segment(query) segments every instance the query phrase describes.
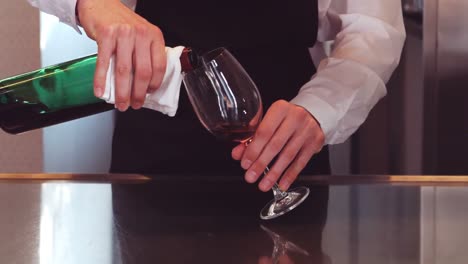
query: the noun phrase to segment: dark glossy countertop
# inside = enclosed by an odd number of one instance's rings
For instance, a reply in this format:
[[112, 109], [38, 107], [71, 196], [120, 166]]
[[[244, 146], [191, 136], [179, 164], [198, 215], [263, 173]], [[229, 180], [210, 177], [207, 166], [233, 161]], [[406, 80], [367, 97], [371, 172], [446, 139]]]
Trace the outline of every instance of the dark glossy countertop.
[[311, 194], [304, 204], [278, 219], [263, 221], [258, 218], [259, 210], [272, 198], [271, 193], [262, 193], [239, 178], [225, 177], [203, 177], [192, 175], [175, 176], [47, 174], [0, 174], [0, 263], [37, 263], [41, 264], [96, 263], [338, 263], [415, 263], [422, 264], [445, 263], [467, 263], [468, 256], [468, 176], [302, 176], [298, 184], [310, 187]]

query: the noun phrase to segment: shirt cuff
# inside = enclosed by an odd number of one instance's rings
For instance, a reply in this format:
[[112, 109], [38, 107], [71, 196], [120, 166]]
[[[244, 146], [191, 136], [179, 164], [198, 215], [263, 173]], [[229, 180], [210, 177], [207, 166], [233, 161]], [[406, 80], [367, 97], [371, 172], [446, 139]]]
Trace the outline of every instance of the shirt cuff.
[[365, 120], [373, 107], [386, 93], [385, 83], [377, 74], [363, 65], [353, 61], [333, 58], [328, 58], [321, 62], [317, 74], [307, 83], [302, 87], [298, 95], [290, 102], [306, 109], [319, 123], [325, 135], [325, 144], [338, 144], [343, 142], [349, 138], [359, 127]]
[[81, 35], [81, 31], [78, 26], [77, 19], [75, 14], [77, 0], [48, 1], [37, 0], [35, 1], [29, 1], [31, 5], [37, 7], [41, 11], [48, 14], [58, 17], [60, 22], [68, 25], [74, 29]]
[[79, 22], [77, 16], [76, 7], [77, 9], [77, 1], [79, 0], [72, 0], [68, 1], [64, 1], [64, 8], [66, 9], [64, 13], [66, 15], [59, 17], [60, 21], [68, 25], [74, 29], [80, 34], [82, 34], [82, 33], [78, 26]]

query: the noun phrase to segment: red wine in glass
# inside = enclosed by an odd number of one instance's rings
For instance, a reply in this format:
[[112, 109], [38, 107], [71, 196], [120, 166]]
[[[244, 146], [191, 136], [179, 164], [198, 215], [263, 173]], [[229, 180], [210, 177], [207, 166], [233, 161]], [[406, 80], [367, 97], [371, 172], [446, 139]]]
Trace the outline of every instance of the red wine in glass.
[[247, 142], [251, 137], [252, 139], [254, 132], [255, 134], [256, 127], [246, 126], [239, 125], [239, 126], [232, 125], [228, 124], [220, 124], [211, 129], [211, 133], [217, 138], [221, 140], [237, 142], [242, 143]]

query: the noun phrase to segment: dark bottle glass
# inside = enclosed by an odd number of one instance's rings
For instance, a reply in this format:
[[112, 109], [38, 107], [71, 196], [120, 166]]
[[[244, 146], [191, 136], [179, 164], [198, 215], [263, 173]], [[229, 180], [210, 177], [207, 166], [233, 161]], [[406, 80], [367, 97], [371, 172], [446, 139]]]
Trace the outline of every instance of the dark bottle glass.
[[[114, 109], [114, 106], [94, 96], [93, 83], [97, 55], [92, 55], [34, 71], [5, 79], [0, 81], [0, 127], [5, 131], [12, 134], [20, 133], [76, 119]], [[180, 58], [183, 71], [189, 71], [198, 64], [198, 56], [191, 49], [185, 48]]]

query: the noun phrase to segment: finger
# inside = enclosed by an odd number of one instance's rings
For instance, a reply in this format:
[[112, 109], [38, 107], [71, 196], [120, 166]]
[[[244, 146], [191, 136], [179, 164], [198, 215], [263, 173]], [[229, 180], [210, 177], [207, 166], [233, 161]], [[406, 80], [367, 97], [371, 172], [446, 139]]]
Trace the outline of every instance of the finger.
[[134, 45], [134, 40], [133, 31], [130, 26], [120, 26], [118, 29], [117, 45], [116, 62], [116, 76], [115, 80], [116, 88], [116, 106], [120, 111], [124, 111], [128, 108], [130, 100], [131, 90], [131, 83], [132, 61]]
[[295, 181], [302, 170], [303, 170], [317, 150], [316, 146], [312, 144], [308, 144], [302, 148], [281, 179], [279, 186], [281, 190], [285, 190], [289, 189], [290, 185]]
[[[272, 168], [273, 171], [283, 171], [289, 167], [288, 171], [286, 173], [280, 172], [283, 176], [279, 184], [280, 189], [287, 190], [296, 179], [298, 175], [303, 169], [302, 165], [306, 166], [314, 154], [319, 152], [323, 146], [324, 138], [323, 132], [315, 120], [312, 122], [305, 122], [304, 125], [296, 137], [290, 142], [291, 146], [287, 146], [280, 155]], [[305, 160], [299, 160], [301, 155]], [[300, 149], [301, 153], [299, 155], [298, 153]], [[293, 165], [295, 161], [297, 163]], [[297, 166], [298, 162], [300, 166]], [[294, 161], [291, 159], [294, 158]]]
[[[306, 140], [306, 136], [303, 130], [301, 130], [294, 134], [289, 140], [285, 146], [280, 153], [277, 159], [266, 176], [263, 178], [259, 184], [259, 189], [265, 192], [270, 190], [273, 186], [283, 174], [288, 167], [294, 160], [298, 154], [304, 144]], [[286, 190], [285, 188], [281, 190]]]
[[151, 58], [150, 56], [151, 52], [150, 48], [151, 44], [150, 40], [147, 35], [147, 28], [142, 26], [136, 28], [136, 30], [134, 60], [133, 64], [135, 68], [133, 83], [133, 88], [131, 94], [131, 102], [132, 108], [137, 109], [141, 108], [145, 100], [148, 88], [152, 75], [152, 71]]
[[261, 264], [271, 264], [273, 263], [271, 257], [263, 256], [261, 258], [260, 256], [258, 263]]
[[[274, 103], [267, 112], [263, 120], [256, 131], [252, 141], [247, 148], [242, 159], [241, 163], [241, 167], [247, 171], [253, 163], [259, 156], [266, 144], [270, 139], [283, 121], [287, 113], [285, 109], [288, 103], [284, 101], [279, 101]], [[250, 175], [249, 178], [258, 178], [260, 175]]]
[[294, 264], [294, 262], [287, 254], [283, 254], [285, 255], [280, 256], [278, 260], [278, 263], [283, 264]]
[[[245, 180], [250, 183], [254, 183], [257, 179], [251, 175], [260, 175], [271, 162], [275, 156], [277, 156], [292, 136], [297, 126], [293, 118], [286, 118], [280, 125], [280, 126], [268, 142], [258, 158], [247, 171], [245, 176]], [[281, 175], [270, 171], [262, 180], [260, 183], [259, 188], [265, 191], [269, 189], [273, 184]]]
[[166, 69], [166, 56], [164, 40], [161, 32], [158, 28], [153, 34], [154, 34], [153, 40], [151, 44], [151, 50], [152, 72], [152, 77], [149, 85], [148, 92], [151, 93], [157, 90], [160, 86], [162, 82]]
[[[299, 152], [303, 146], [306, 138], [304, 135], [294, 135], [289, 141], [279, 155], [277, 160], [276, 160], [267, 176], [275, 180], [273, 183], [277, 182], [280, 177], [284, 174], [284, 172], [296, 158]], [[271, 180], [267, 181], [268, 185], [260, 182], [259, 188], [264, 191], [270, 190], [273, 185]], [[281, 190], [287, 190], [290, 184], [289, 185], [285, 185], [286, 182], [282, 179], [281, 182], [284, 184], [279, 186]]]
[[100, 34], [100, 38], [97, 42], [98, 46], [98, 54], [96, 64], [95, 74], [94, 81], [94, 92], [96, 97], [101, 97], [104, 93], [106, 85], [106, 81], [107, 73], [110, 63], [110, 59], [114, 52], [116, 43], [115, 36], [115, 29], [111, 27], [104, 29]]
[[231, 153], [232, 158], [235, 160], [241, 160], [242, 157], [246, 148], [245, 144], [240, 144], [234, 148], [233, 149]]

